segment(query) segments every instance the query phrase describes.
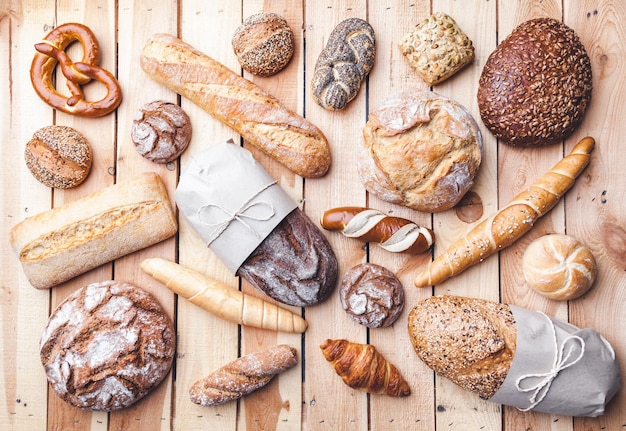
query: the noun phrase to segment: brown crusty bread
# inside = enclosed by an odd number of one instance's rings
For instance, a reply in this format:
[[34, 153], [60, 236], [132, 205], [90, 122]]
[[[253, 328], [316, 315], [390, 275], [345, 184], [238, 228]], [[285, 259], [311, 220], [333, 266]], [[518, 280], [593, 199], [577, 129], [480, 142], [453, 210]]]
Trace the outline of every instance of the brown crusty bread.
[[18, 256], [26, 276], [31, 284], [38, 289], [49, 288], [115, 259], [159, 242], [174, 235], [178, 231], [177, 222], [162, 180], [156, 173], [144, 173], [86, 196], [80, 199], [27, 218], [12, 228], [10, 235], [10, 243]]
[[211, 406], [223, 404], [240, 398], [266, 385], [278, 374], [283, 372], [297, 364], [296, 349], [288, 345], [283, 344], [245, 355], [221, 367], [193, 384], [189, 391], [191, 401], [202, 406]]
[[329, 145], [323, 133], [309, 121], [284, 106], [276, 99], [252, 82], [240, 76], [225, 66], [172, 35], [164, 34], [156, 34], [145, 44], [140, 57], [141, 67], [153, 79], [189, 99], [217, 119], [239, 133], [244, 139], [300, 176], [307, 178], [322, 177], [330, 167], [331, 157]]
[[449, 379], [456, 384], [487, 399], [492, 397], [502, 384], [510, 368], [516, 348], [516, 336], [517, 332], [513, 315], [508, 305], [479, 299], [444, 295], [431, 297], [420, 302], [410, 311], [408, 319], [408, 330], [411, 342], [419, 358], [437, 373]]

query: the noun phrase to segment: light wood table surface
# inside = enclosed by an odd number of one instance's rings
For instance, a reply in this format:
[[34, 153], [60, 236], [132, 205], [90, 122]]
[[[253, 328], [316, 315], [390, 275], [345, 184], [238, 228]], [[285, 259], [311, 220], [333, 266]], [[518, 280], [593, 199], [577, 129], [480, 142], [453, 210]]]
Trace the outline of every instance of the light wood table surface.
[[[434, 374], [414, 354], [406, 332], [407, 313], [417, 301], [434, 294], [451, 294], [500, 301], [547, 313], [581, 327], [591, 327], [602, 333], [615, 347], [622, 370], [626, 370], [626, 154], [624, 150], [626, 82], [626, 3], [621, 0], [359, 0], [341, 1], [321, 0], [161, 1], [153, 0], [35, 1], [3, 0], [0, 4], [1, 159], [0, 332], [0, 430], [396, 430], [569, 431], [626, 429], [626, 389], [622, 388], [604, 416], [592, 419], [523, 412], [482, 400]], [[336, 293], [324, 303], [301, 310], [310, 326], [303, 336], [241, 327], [217, 318], [176, 296], [138, 269], [142, 258], [157, 256], [175, 260], [253, 295], [263, 295], [231, 275], [181, 218], [178, 236], [103, 266], [47, 291], [30, 286], [8, 241], [10, 229], [20, 220], [143, 172], [155, 171], [163, 178], [172, 199], [180, 173], [194, 151], [239, 136], [190, 102], [149, 79], [139, 67], [139, 52], [150, 35], [161, 32], [174, 34], [232, 69], [241, 71], [230, 44], [233, 32], [245, 17], [264, 9], [285, 16], [296, 37], [295, 55], [285, 71], [265, 79], [243, 74], [323, 130], [332, 148], [333, 166], [324, 178], [305, 180], [246, 145], [315, 223], [326, 209], [348, 205], [368, 206], [404, 217], [433, 228], [437, 236], [436, 254], [476, 223], [455, 209], [431, 215], [384, 202], [366, 193], [357, 176], [356, 152], [369, 111], [386, 97], [403, 89], [427, 87], [402, 56], [396, 44], [402, 35], [432, 12], [443, 11], [454, 17], [473, 42], [477, 53], [473, 63], [433, 90], [461, 102], [478, 119], [484, 139], [484, 158], [472, 192], [479, 199], [471, 214], [490, 215], [556, 163], [584, 136], [593, 136], [597, 141], [590, 165], [562, 201], [516, 244], [435, 288], [417, 289], [411, 281], [433, 256], [429, 253], [415, 257], [393, 254], [325, 230], [340, 263], [340, 276], [359, 262], [370, 261], [394, 270], [405, 286], [406, 304], [403, 314], [393, 327], [368, 331], [347, 317]], [[110, 414], [88, 412], [69, 407], [50, 390], [39, 358], [39, 339], [50, 313], [69, 293], [89, 283], [113, 278], [132, 282], [152, 292], [175, 320], [178, 335], [175, 365], [163, 384], [131, 408]], [[515, 149], [498, 142], [479, 119], [476, 97], [478, 78], [490, 52], [520, 22], [543, 15], [561, 20], [576, 31], [590, 55], [593, 72], [593, 97], [583, 123], [565, 143], [538, 149]], [[125, 97], [115, 113], [93, 120], [56, 112], [36, 96], [28, 75], [36, 44], [54, 27], [70, 21], [88, 25], [100, 40], [103, 67], [117, 75]], [[314, 64], [335, 24], [350, 16], [369, 20], [377, 37], [376, 65], [354, 101], [342, 112], [325, 111], [314, 103], [309, 86]], [[592, 291], [570, 303], [547, 300], [525, 286], [521, 268], [522, 253], [533, 238], [553, 232], [568, 233], [590, 246], [598, 262], [599, 274]], [[211, 408], [191, 404], [187, 392], [193, 382], [238, 356], [280, 343], [297, 347], [300, 363], [242, 401]], [[24, 164], [23, 149], [35, 130], [51, 124], [73, 126], [88, 138], [94, 153], [94, 165], [86, 181], [72, 190], [51, 190], [35, 180]], [[411, 397], [395, 399], [349, 389], [322, 356], [318, 345], [327, 338], [345, 338], [355, 342], [371, 343], [400, 370], [412, 387]], [[193, 141], [178, 162], [165, 166], [149, 162], [137, 154], [129, 136], [134, 114], [141, 105], [160, 98], [181, 104], [192, 119]]]

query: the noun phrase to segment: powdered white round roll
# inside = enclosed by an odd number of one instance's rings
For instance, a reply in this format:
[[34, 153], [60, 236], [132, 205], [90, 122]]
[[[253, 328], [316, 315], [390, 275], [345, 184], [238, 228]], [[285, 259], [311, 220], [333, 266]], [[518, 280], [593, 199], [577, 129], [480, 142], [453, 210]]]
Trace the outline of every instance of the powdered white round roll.
[[550, 234], [538, 238], [531, 243], [524, 252], [522, 264], [525, 280], [530, 287], [548, 298], [558, 300], [568, 300], [578, 298], [589, 290], [595, 280], [597, 272], [596, 262], [590, 249], [571, 236], [560, 234]]

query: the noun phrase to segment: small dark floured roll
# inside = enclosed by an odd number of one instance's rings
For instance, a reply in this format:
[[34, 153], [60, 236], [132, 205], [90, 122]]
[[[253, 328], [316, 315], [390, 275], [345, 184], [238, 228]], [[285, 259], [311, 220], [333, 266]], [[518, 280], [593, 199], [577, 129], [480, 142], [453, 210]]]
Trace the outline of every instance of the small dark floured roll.
[[343, 277], [340, 289], [340, 300], [343, 308], [352, 319], [361, 324], [370, 328], [387, 327], [394, 323], [404, 308], [404, 290], [402, 284], [393, 272], [382, 266], [370, 263], [362, 263], [349, 270]]
[[128, 407], [146, 395], [164, 379], [171, 367], [176, 345], [175, 331], [171, 320], [154, 297], [147, 292], [129, 283], [111, 280], [99, 283], [93, 283], [76, 291], [65, 299], [51, 315], [40, 341], [40, 356], [48, 379], [54, 392], [71, 406], [93, 411], [114, 411]]
[[289, 305], [300, 306], [314, 305], [328, 298], [335, 287], [338, 275], [338, 265], [336, 257], [327, 239], [322, 233], [300, 209], [296, 207], [255, 250], [238, 269], [237, 274], [268, 295], [278, 301]]

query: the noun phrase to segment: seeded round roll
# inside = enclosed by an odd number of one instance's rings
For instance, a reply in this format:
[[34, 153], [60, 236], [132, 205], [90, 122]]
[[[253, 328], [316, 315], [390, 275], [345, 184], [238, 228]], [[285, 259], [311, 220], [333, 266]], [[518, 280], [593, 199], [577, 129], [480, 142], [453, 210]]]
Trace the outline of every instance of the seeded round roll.
[[190, 119], [184, 110], [179, 106], [173, 103], [161, 100], [157, 100], [143, 105], [135, 115], [131, 132], [131, 138], [138, 153], [149, 160], [158, 163], [168, 163], [174, 161], [187, 147], [191, 138], [192, 128]]
[[64, 300], [51, 315], [40, 341], [41, 361], [53, 391], [69, 405], [90, 411], [114, 411], [128, 407], [146, 395], [164, 379], [171, 367], [176, 346], [175, 331], [171, 320], [157, 301], [151, 294], [131, 284], [119, 281], [110, 280], [90, 284], [76, 291]]
[[589, 58], [584, 47], [573, 30], [559, 21], [547, 17], [527, 21], [518, 26], [494, 51], [488, 58], [480, 77], [477, 97], [481, 117], [485, 125], [496, 137], [513, 146], [530, 147], [557, 143], [571, 134], [580, 123], [590, 102], [592, 87], [592, 72]]
[[32, 139], [26, 144], [25, 153], [25, 161], [29, 170], [38, 181], [49, 187], [64, 189], [75, 187], [84, 181], [90, 170], [92, 163], [92, 151], [87, 141], [81, 133], [71, 127], [51, 125], [40, 129], [35, 132]]
[[235, 32], [232, 39], [232, 46], [242, 68], [253, 74], [266, 77], [276, 74], [284, 68], [292, 58], [294, 50], [294, 41], [293, 34], [286, 20], [277, 14], [270, 12], [260, 12], [245, 19]]

